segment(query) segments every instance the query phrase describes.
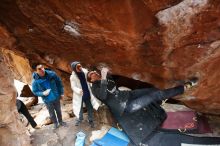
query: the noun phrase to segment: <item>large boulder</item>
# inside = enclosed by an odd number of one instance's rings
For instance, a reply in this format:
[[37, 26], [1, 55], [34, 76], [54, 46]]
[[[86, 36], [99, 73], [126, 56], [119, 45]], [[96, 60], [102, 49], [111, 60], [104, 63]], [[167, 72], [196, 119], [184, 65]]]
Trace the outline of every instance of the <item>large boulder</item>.
[[[8, 34], [12, 36], [10, 39], [4, 38], [4, 42], [10, 42], [9, 46], [5, 48], [27, 59], [30, 65], [34, 61], [40, 61], [56, 71], [62, 77], [65, 87], [65, 94], [70, 98], [72, 94], [69, 83], [70, 69], [70, 62], [74, 60], [80, 60], [85, 67], [95, 67], [107, 66], [111, 69], [112, 73], [130, 78], [139, 80], [153, 84], [157, 87], [162, 88], [167, 88], [175, 84], [192, 76], [198, 76], [200, 79], [200, 85], [181, 99], [188, 106], [202, 112], [216, 114], [220, 114], [219, 86], [220, 86], [219, 78], [220, 48], [219, 32], [220, 16], [220, 3], [216, 0], [166, 0], [154, 1], [150, 0], [116, 1], [86, 1], [70, 0], [66, 2], [55, 0], [34, 1], [10, 0], [1, 0], [0, 7], [0, 20], [1, 24]], [[12, 60], [11, 64], [18, 67], [19, 61], [13, 63], [13, 54], [8, 60]], [[31, 67], [24, 67], [25, 70]]]
[[0, 138], [0, 145], [5, 146], [30, 146], [30, 138], [26, 129], [19, 119], [19, 115], [17, 111], [16, 104], [16, 91], [13, 85], [13, 81], [12, 78], [11, 73], [4, 61], [1, 50], [0, 51], [0, 83], [1, 81], [0, 88]]

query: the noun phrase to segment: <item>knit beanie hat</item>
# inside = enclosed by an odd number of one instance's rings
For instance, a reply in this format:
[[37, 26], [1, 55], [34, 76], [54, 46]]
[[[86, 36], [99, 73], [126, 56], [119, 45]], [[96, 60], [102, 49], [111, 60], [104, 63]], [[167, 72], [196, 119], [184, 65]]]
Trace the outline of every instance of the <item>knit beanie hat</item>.
[[76, 72], [76, 68], [77, 64], [81, 64], [80, 63], [79, 61], [75, 61], [71, 63], [71, 69]]

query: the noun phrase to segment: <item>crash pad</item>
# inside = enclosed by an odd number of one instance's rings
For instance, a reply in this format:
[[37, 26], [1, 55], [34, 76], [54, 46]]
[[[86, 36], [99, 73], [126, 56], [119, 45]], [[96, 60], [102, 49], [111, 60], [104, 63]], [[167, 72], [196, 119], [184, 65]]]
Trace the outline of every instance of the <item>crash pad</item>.
[[201, 115], [199, 115], [194, 111], [177, 111], [175, 112], [167, 112], [167, 117], [163, 124], [162, 124], [161, 128], [164, 129], [170, 130], [174, 130], [186, 133], [194, 133], [199, 134], [208, 133], [212, 133], [212, 131], [208, 123], [208, 122], [207, 118]]
[[106, 135], [100, 139], [96, 140], [94, 140], [92, 145], [90, 146], [127, 146], [129, 142], [129, 140], [127, 136], [124, 132], [117, 129], [113, 127], [106, 133]]

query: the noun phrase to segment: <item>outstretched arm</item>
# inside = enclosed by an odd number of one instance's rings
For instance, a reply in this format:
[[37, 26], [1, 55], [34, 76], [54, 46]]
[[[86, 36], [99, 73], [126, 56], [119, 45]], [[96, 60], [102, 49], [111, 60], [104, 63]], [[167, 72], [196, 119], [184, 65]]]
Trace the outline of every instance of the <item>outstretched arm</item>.
[[34, 94], [34, 95], [42, 97], [43, 95], [44, 97], [43, 92], [44, 91], [40, 91], [36, 82], [33, 82], [32, 85], [32, 91]]
[[105, 100], [107, 97], [107, 80], [101, 80], [100, 91], [99, 90], [100, 94], [100, 97]]
[[107, 83], [108, 85], [107, 80], [107, 74], [109, 70], [107, 69], [109, 68], [105, 68], [105, 67], [101, 69], [101, 80], [102, 78], [101, 83], [99, 91], [100, 90], [99, 92], [100, 96], [101, 99], [105, 100], [107, 97]]

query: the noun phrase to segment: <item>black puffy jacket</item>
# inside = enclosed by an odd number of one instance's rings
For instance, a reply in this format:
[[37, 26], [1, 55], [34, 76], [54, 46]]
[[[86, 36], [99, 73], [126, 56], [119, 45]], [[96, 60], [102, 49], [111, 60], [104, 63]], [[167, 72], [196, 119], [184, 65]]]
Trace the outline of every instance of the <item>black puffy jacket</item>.
[[145, 139], [156, 129], [157, 129], [166, 118], [166, 114], [164, 110], [161, 108], [159, 104], [155, 103], [151, 104], [146, 107], [139, 110], [133, 113], [124, 113], [125, 108], [128, 101], [131, 96], [130, 91], [118, 91], [116, 86], [113, 80], [107, 79], [108, 80], [95, 81], [92, 85], [92, 91], [95, 96], [96, 97], [108, 106], [109, 108], [116, 120], [135, 145], [140, 145], [141, 142]]

